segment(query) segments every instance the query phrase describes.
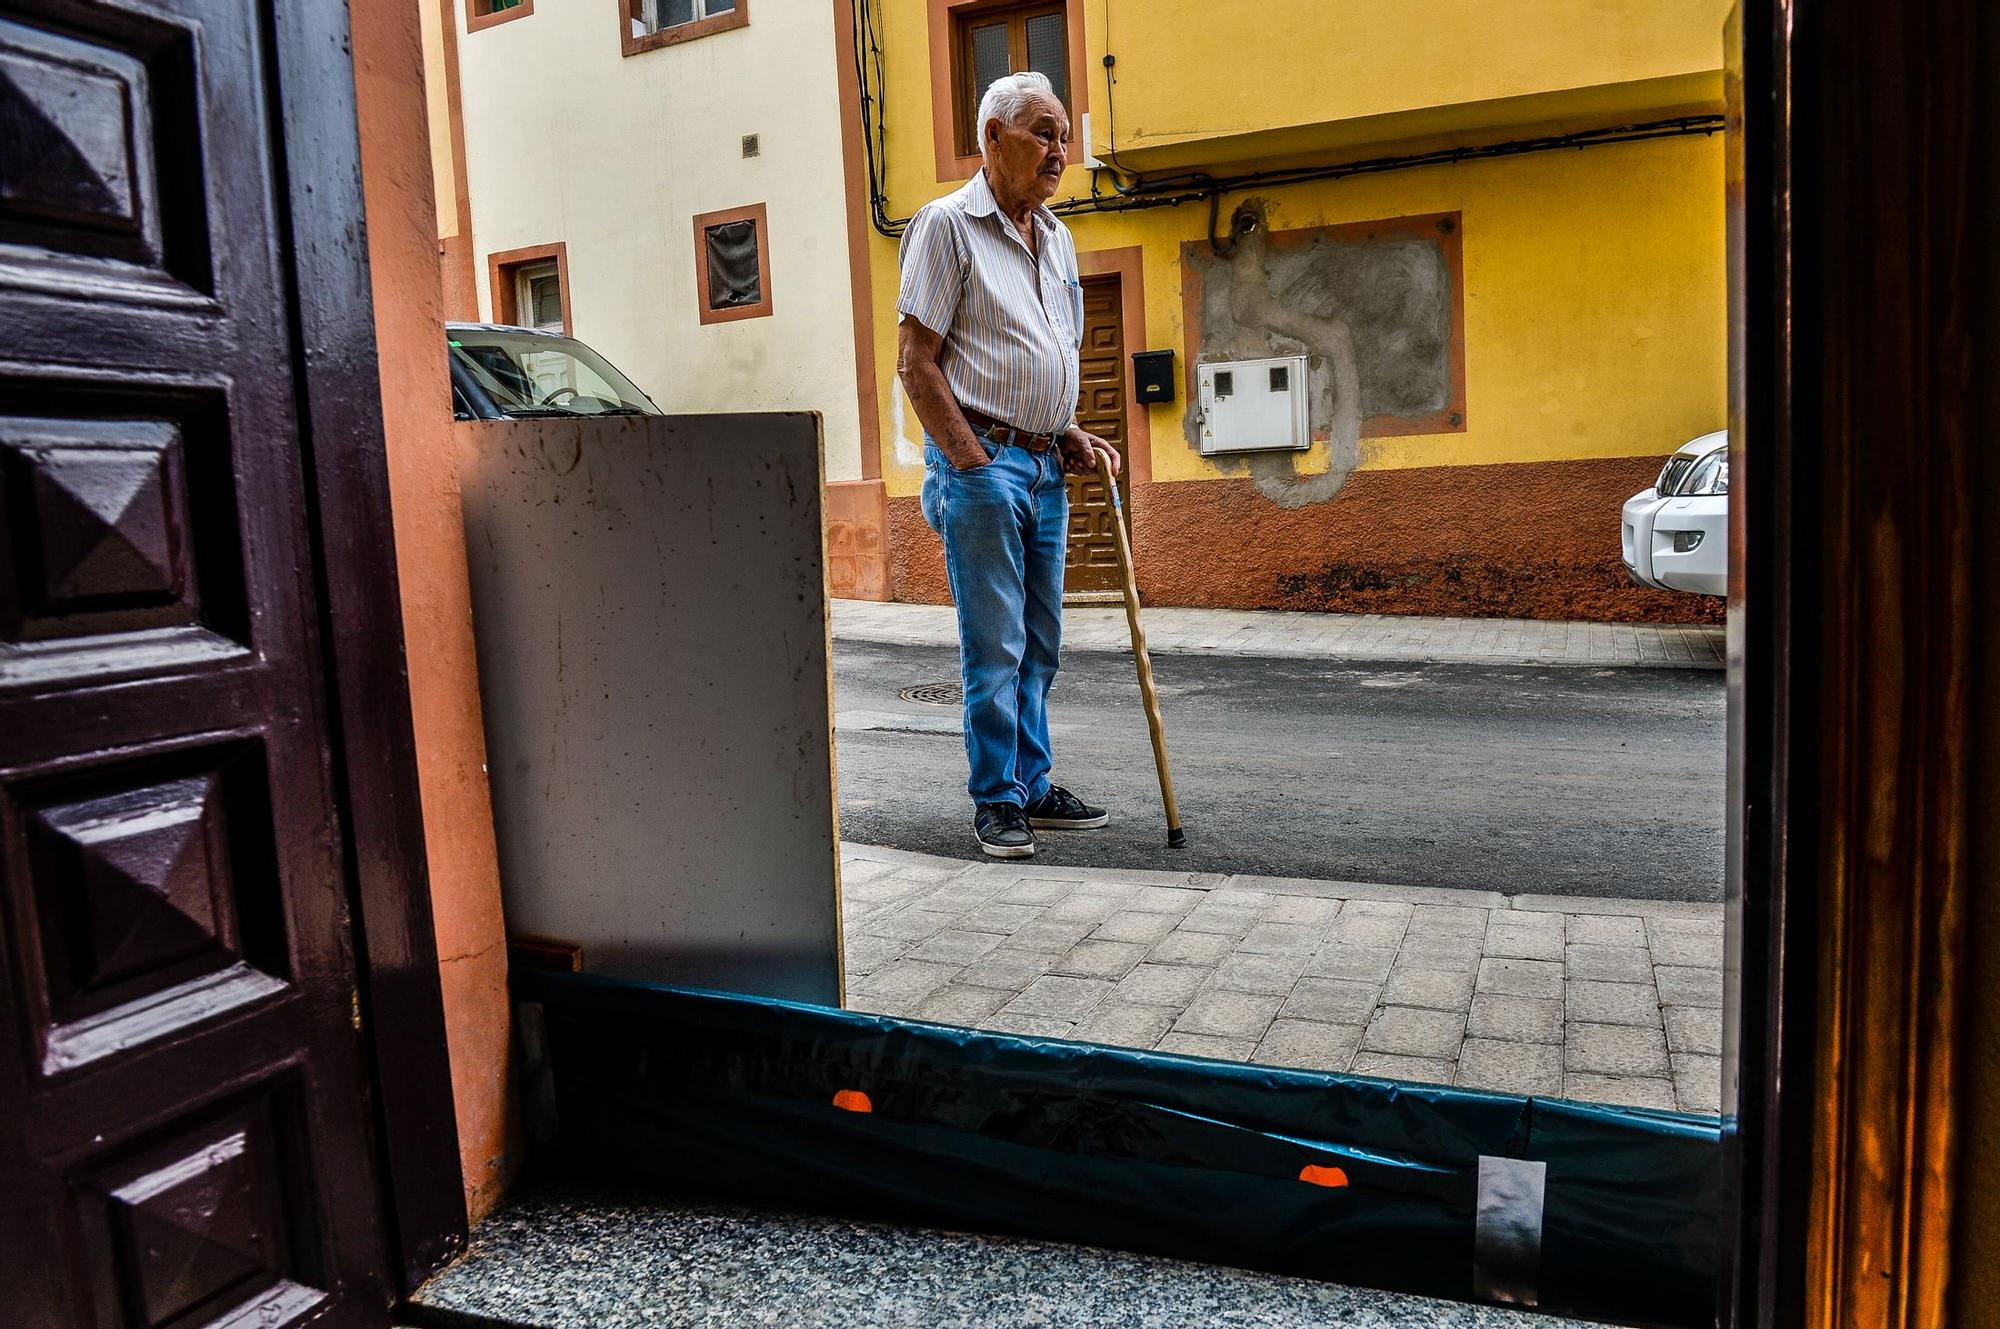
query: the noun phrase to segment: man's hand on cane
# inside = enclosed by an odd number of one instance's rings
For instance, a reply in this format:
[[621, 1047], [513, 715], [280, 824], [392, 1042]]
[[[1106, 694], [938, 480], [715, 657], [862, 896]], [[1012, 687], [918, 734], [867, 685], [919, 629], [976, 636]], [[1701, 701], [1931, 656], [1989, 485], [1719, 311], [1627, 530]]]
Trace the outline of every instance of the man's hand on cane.
[[1065, 472], [1074, 475], [1095, 475], [1098, 469], [1097, 457], [1100, 453], [1107, 458], [1112, 472], [1116, 474], [1121, 470], [1122, 460], [1119, 453], [1109, 442], [1073, 425], [1059, 436], [1058, 443], [1062, 455]]

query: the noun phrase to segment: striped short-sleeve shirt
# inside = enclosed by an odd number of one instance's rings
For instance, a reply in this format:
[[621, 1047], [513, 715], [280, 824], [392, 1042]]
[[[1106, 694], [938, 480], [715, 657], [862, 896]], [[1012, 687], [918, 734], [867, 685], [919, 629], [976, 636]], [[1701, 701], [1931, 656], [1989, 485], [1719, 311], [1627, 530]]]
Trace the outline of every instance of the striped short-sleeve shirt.
[[901, 242], [898, 311], [942, 336], [940, 368], [959, 403], [1002, 422], [1035, 433], [1053, 433], [1072, 423], [1078, 396], [1083, 307], [1074, 243], [1066, 227], [1045, 207], [1035, 210], [1039, 260], [1001, 211], [981, 170], [960, 190], [923, 206], [911, 220]]

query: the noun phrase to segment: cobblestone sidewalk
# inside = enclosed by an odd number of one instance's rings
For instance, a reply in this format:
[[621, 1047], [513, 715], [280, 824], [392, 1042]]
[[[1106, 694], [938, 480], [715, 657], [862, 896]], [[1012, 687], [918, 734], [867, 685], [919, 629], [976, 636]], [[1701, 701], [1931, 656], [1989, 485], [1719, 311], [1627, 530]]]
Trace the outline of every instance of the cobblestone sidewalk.
[[1720, 905], [1525, 895], [1260, 877], [974, 863], [848, 843], [842, 852], [848, 1006], [853, 1009], [1010, 1032], [1278, 1065], [1713, 1114], [1719, 1105], [1722, 914]]
[[[1149, 607], [1144, 618], [1150, 652], [1347, 660], [1720, 669], [1725, 665], [1724, 629], [1719, 626], [1627, 624]], [[832, 627], [835, 640], [956, 647], [958, 640], [952, 607], [837, 600], [832, 602]], [[1128, 629], [1122, 607], [1070, 607], [1064, 610], [1064, 646], [1077, 651], [1128, 651]]]

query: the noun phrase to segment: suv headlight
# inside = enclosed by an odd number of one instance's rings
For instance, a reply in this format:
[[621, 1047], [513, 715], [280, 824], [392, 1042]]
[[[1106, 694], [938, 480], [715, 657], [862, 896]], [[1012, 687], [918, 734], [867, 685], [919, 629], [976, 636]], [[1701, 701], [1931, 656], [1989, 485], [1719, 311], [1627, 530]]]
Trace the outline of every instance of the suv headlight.
[[1687, 496], [1726, 496], [1729, 491], [1729, 464], [1726, 446], [1714, 450], [1702, 457], [1694, 466], [1680, 492]]

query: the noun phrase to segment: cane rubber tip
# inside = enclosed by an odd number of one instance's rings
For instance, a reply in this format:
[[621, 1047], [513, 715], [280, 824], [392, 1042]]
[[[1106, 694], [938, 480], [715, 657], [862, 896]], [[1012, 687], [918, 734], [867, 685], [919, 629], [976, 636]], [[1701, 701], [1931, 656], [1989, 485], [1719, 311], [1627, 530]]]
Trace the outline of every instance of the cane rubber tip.
[[1185, 848], [1187, 842], [1184, 830], [1178, 826], [1169, 829], [1167, 841], [1168, 847], [1177, 848]]

